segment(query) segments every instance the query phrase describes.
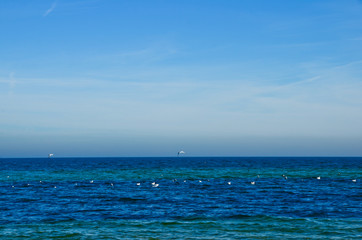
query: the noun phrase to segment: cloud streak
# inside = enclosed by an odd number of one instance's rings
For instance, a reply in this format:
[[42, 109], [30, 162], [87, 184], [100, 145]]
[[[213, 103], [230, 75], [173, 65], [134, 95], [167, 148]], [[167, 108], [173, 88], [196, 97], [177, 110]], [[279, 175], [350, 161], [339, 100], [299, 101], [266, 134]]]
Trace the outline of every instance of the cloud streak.
[[44, 17], [48, 16], [51, 12], [53, 12], [56, 7], [57, 3], [56, 5], [56, 2], [53, 2], [50, 8], [46, 10], [44, 14], [43, 15]]

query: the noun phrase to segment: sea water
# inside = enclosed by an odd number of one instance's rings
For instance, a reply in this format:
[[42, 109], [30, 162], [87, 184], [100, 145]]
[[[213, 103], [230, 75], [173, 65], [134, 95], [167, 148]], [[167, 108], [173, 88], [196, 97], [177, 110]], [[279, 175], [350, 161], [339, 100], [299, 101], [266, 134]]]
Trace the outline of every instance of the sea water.
[[44, 158], [0, 159], [0, 239], [7, 239], [362, 239], [362, 158], [338, 158], [334, 157], [314, 158], [276, 157], [265, 158], [229, 157], [173, 157], [167, 158]]

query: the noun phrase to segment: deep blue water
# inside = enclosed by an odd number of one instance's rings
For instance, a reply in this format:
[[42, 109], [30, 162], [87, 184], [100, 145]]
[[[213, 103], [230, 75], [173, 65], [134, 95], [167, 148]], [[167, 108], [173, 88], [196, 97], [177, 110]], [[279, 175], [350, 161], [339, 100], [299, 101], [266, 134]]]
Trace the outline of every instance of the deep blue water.
[[0, 238], [5, 239], [203, 239], [362, 239], [362, 158], [282, 158], [276, 157], [264, 158], [206, 157], [202, 158], [177, 157], [173, 158], [58, 158], [0, 159]]

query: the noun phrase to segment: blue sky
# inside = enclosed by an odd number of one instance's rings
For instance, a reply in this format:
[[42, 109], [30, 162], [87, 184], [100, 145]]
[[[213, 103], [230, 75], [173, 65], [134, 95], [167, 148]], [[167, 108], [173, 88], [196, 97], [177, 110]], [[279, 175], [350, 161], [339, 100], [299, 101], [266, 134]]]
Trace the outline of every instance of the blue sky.
[[189, 156], [362, 156], [362, 0], [309, 0], [303, 1], [235, 0], [115, 1], [80, 0], [34, 1], [19, 1], [3, 0], [0, 4], [0, 157], [46, 156], [51, 152], [58, 156], [173, 156], [182, 148]]

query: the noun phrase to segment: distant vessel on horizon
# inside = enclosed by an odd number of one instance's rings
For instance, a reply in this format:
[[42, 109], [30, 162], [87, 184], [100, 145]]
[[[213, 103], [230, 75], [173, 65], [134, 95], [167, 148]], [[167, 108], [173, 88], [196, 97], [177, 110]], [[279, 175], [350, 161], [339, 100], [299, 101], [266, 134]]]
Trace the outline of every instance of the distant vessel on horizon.
[[48, 153], [48, 158], [54, 157], [52, 156], [55, 154], [51, 153], [49, 155]]
[[186, 153], [182, 150], [178, 152], [177, 155], [178, 157], [180, 154], [184, 154]]

